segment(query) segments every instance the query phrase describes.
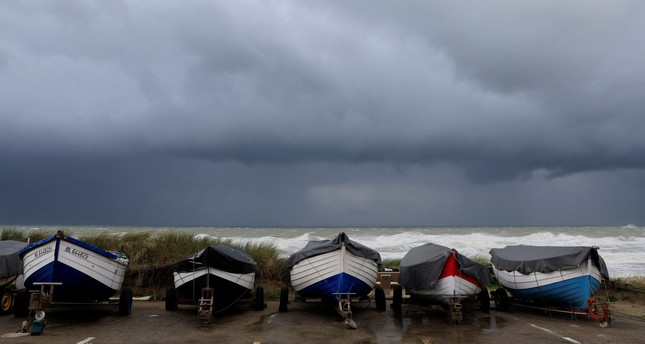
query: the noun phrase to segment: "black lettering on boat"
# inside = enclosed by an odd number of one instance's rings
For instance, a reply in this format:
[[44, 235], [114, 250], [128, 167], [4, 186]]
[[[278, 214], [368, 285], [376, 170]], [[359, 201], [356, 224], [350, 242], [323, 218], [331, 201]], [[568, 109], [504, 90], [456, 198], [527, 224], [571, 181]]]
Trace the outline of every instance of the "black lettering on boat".
[[86, 260], [89, 258], [89, 254], [85, 252], [75, 249], [71, 249], [71, 253], [81, 258]]
[[53, 251], [53, 247], [51, 245], [46, 247], [38, 249], [34, 254], [34, 258], [38, 258], [49, 253]]

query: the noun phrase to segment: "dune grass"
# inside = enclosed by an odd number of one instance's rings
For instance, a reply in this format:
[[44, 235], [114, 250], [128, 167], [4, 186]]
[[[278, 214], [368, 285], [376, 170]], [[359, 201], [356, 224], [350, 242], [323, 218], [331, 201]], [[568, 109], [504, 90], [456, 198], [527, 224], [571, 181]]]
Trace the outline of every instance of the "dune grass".
[[387, 259], [382, 259], [382, 262], [381, 267], [391, 269], [395, 271], [398, 271], [400, 266], [401, 258], [389, 258]]
[[4, 228], [0, 234], [0, 240], [11, 240], [27, 242], [34, 242], [50, 236], [56, 233], [53, 231], [41, 231], [43, 230], [25, 232], [25, 231], [13, 228]]

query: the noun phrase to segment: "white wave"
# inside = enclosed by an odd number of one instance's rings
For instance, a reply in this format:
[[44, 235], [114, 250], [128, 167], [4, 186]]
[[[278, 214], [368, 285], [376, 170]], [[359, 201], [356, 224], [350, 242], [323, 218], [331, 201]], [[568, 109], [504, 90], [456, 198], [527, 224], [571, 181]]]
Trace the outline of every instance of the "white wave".
[[620, 228], [627, 229], [640, 229], [639, 226], [638, 226], [634, 224], [630, 224], [623, 226]]

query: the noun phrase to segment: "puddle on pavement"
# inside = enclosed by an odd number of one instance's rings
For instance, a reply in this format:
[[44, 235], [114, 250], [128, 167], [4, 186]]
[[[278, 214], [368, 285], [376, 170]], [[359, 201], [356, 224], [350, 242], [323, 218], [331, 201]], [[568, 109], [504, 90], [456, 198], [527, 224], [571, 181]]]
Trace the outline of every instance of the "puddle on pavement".
[[463, 320], [456, 324], [445, 312], [427, 311], [417, 311], [406, 313], [399, 315], [384, 316], [373, 321], [370, 325], [370, 331], [373, 332], [377, 343], [412, 342], [417, 343], [421, 338], [433, 343], [454, 342], [460, 342], [479, 335], [496, 333], [503, 326], [504, 320], [495, 316], [495, 312], [464, 314]]
[[495, 312], [490, 312], [489, 315], [484, 315], [474, 319], [477, 321], [473, 321], [473, 325], [477, 324], [482, 333], [494, 333], [498, 332], [500, 328], [504, 327], [504, 319], [496, 317]]

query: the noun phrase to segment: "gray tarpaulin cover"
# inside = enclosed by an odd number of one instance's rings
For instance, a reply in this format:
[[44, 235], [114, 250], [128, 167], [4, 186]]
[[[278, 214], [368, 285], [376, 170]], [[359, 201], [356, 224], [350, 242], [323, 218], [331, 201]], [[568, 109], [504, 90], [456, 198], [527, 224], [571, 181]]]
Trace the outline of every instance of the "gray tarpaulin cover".
[[251, 273], [256, 271], [256, 263], [243, 249], [226, 245], [219, 245], [215, 246], [210, 246], [190, 256], [185, 258], [174, 264], [172, 268], [174, 272], [190, 272], [207, 266], [228, 272], [244, 274]]
[[603, 278], [608, 279], [608, 271], [604, 261], [600, 256], [596, 248], [589, 247], [569, 246], [532, 246], [519, 245], [515, 246], [508, 246], [504, 248], [494, 248], [490, 250], [492, 264], [499, 270], [512, 271], [517, 271], [525, 275], [535, 272], [539, 272], [546, 273], [559, 270], [565, 270], [578, 267], [590, 256], [593, 264], [600, 269]]
[[[400, 274], [398, 280], [400, 284], [409, 289], [416, 290], [433, 289], [451, 252], [450, 248], [439, 245], [428, 243], [411, 249], [403, 258], [400, 264]], [[484, 286], [488, 285], [491, 279], [491, 275], [485, 266], [471, 260], [457, 252], [455, 256], [460, 266], [462, 272], [474, 278]]]
[[356, 256], [374, 260], [377, 264], [381, 265], [381, 258], [378, 252], [370, 248], [349, 239], [349, 237], [343, 232], [338, 234], [336, 238], [329, 240], [311, 241], [301, 250], [291, 255], [287, 263], [288, 268], [290, 269], [299, 262], [307, 258], [334, 251], [340, 249], [343, 242], [344, 242], [347, 250]]
[[19, 256], [19, 252], [23, 247], [27, 246], [28, 243], [11, 240], [4, 240], [0, 242], [0, 278], [5, 278], [17, 275], [23, 272], [23, 263]]

